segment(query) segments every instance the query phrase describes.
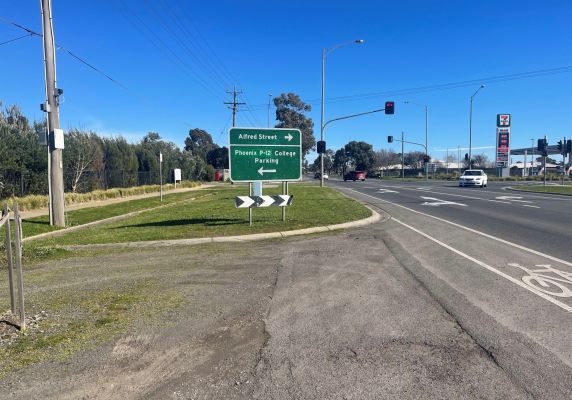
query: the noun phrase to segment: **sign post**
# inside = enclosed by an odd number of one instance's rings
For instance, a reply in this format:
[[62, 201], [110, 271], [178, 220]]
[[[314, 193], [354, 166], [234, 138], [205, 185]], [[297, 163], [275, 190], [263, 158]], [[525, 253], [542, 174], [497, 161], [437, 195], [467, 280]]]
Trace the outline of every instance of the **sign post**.
[[497, 135], [496, 148], [496, 163], [499, 177], [502, 176], [509, 175], [510, 167], [509, 159], [510, 149], [511, 121], [511, 114], [497, 114], [497, 127], [496, 131]]
[[[246, 199], [242, 196], [237, 197], [236, 207], [254, 207], [279, 206], [284, 207], [291, 204], [291, 197], [282, 191], [284, 198], [272, 202], [262, 195], [262, 181], [271, 182], [301, 181], [302, 161], [301, 133], [299, 129], [270, 128], [234, 128], [229, 129], [229, 158], [230, 180], [234, 182], [248, 182], [250, 187], [252, 183], [256, 183], [254, 197], [249, 190], [250, 199]], [[283, 220], [285, 220], [285, 215], [283, 210]]]

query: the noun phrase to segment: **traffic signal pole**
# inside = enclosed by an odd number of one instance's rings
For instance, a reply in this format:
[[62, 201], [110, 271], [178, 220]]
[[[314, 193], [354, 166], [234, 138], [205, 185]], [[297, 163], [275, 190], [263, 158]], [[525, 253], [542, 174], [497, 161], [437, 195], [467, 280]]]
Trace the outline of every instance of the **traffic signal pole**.
[[51, 197], [50, 202], [53, 219], [53, 224], [61, 227], [65, 226], [64, 190], [63, 175], [62, 145], [56, 146], [56, 135], [64, 135], [59, 129], [59, 96], [61, 93], [56, 87], [56, 74], [54, 36], [53, 32], [51, 0], [41, 0], [42, 23], [43, 33], [43, 44], [45, 68], [46, 110], [48, 115], [47, 122], [48, 130], [48, 143], [50, 155], [50, 167]]

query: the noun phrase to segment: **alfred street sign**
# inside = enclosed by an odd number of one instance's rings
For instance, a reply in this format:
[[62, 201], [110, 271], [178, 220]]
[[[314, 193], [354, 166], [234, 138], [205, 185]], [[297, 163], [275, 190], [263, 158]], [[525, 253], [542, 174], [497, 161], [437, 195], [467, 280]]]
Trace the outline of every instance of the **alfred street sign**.
[[260, 128], [230, 128], [229, 133], [229, 156], [230, 178], [232, 182], [273, 181], [299, 181], [301, 177], [302, 154], [301, 143], [301, 132], [297, 129], [286, 129], [274, 128], [270, 129]]

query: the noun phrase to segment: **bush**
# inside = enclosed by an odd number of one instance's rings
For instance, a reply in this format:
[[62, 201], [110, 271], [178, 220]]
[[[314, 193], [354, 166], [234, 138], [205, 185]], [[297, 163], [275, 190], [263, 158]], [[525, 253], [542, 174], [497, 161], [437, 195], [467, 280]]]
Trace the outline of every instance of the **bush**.
[[206, 179], [208, 182], [212, 182], [214, 179], [214, 177], [215, 171], [213, 166], [209, 164], [206, 168]]

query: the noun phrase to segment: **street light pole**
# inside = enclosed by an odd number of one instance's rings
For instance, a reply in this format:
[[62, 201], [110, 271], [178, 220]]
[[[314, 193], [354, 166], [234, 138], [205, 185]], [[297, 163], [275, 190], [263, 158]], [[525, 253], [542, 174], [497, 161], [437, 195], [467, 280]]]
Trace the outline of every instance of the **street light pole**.
[[469, 135], [469, 169], [473, 168], [472, 167], [472, 119], [473, 103], [473, 99], [481, 89], [482, 89], [486, 86], [482, 83], [481, 85], [476, 91], [470, 98], [470, 114]]
[[269, 129], [270, 125], [270, 114], [271, 100], [272, 96], [273, 96], [271, 92], [268, 96], [269, 96], [268, 105], [268, 122], [267, 126]]
[[[325, 87], [325, 59], [327, 55], [331, 53], [335, 50], [341, 47], [351, 44], [363, 44], [365, 40], [361, 39], [357, 39], [352, 41], [341, 43], [328, 49], [322, 48], [322, 58], [321, 91], [321, 113], [320, 136], [320, 140], [324, 142], [324, 109]], [[320, 187], [324, 187], [324, 162], [323, 153], [320, 153]]]
[[531, 146], [532, 152], [531, 169], [531, 175], [534, 176], [534, 142], [534, 138], [531, 138]]
[[[413, 102], [407, 100], [403, 103], [408, 104], [413, 104], [424, 108], [425, 110], [425, 143], [426, 155], [428, 155], [428, 106], [426, 105], [421, 104]], [[426, 179], [428, 182], [428, 163], [425, 163], [425, 167]]]

